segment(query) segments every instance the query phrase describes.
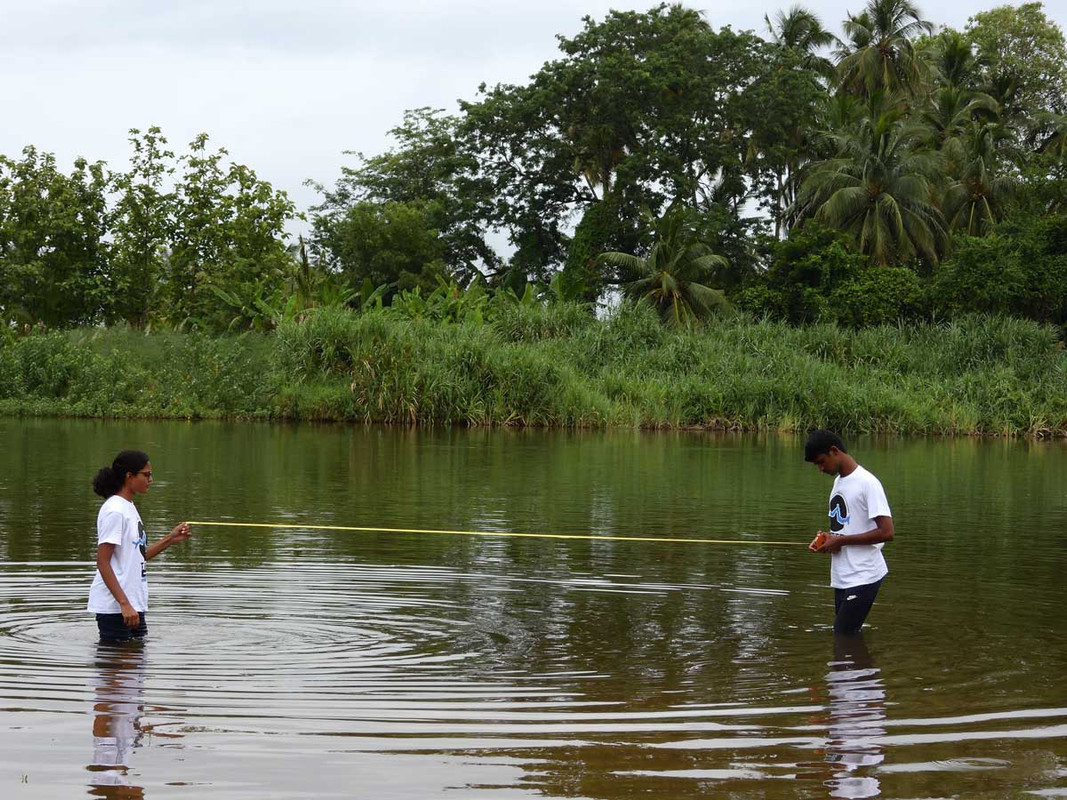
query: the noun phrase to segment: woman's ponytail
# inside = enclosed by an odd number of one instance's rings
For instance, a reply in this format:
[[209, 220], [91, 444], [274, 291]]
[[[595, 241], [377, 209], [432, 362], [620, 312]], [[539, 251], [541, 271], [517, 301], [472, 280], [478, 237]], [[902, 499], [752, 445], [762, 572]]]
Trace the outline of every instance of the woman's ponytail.
[[95, 493], [101, 497], [108, 498], [119, 492], [125, 483], [126, 475], [130, 473], [137, 474], [149, 461], [148, 455], [142, 451], [126, 450], [118, 454], [110, 467], [103, 467], [98, 471], [93, 480], [93, 488]]

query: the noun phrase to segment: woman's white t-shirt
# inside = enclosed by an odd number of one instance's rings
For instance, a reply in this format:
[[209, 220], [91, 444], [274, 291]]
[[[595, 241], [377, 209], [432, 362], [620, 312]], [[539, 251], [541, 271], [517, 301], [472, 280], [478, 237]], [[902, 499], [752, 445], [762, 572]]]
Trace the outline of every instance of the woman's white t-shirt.
[[[847, 476], [836, 476], [833, 486], [829, 506], [830, 532], [846, 536], [866, 532], [877, 528], [875, 518], [879, 516], [892, 517], [883, 487], [874, 475], [858, 464], [856, 469]], [[839, 589], [847, 589], [876, 582], [888, 575], [888, 567], [881, 552], [883, 543], [871, 545], [849, 545], [843, 547], [831, 557], [831, 587]]]
[[[97, 519], [98, 544], [110, 543], [115, 545], [111, 560], [111, 566], [132, 607], [139, 612], [147, 611], [148, 595], [145, 556], [147, 541], [145, 529], [134, 504], [118, 495], [113, 495], [102, 504]], [[100, 614], [113, 614], [122, 613], [119, 604], [105, 584], [98, 569], [89, 594], [88, 611]]]

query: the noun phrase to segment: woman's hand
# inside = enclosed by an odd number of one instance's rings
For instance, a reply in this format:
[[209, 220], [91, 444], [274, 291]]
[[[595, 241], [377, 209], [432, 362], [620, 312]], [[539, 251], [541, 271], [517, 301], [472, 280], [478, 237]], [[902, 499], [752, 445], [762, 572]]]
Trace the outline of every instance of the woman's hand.
[[168, 535], [168, 539], [173, 543], [182, 541], [189, 538], [191, 534], [190, 525], [186, 522], [182, 522], [175, 526]]
[[166, 535], [148, 547], [145, 556], [145, 560], [150, 560], [174, 543], [183, 541], [187, 539], [192, 535], [188, 521], [178, 524]]
[[139, 612], [134, 609], [128, 602], [120, 604], [120, 611], [123, 617], [123, 621], [128, 627], [135, 628], [140, 624], [140, 617]]

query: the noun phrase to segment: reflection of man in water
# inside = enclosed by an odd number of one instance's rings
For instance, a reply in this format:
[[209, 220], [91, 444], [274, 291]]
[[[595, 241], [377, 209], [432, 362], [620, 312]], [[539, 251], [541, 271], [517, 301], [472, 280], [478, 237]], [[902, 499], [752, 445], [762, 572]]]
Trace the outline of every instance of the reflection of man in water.
[[830, 671], [826, 676], [829, 699], [828, 734], [825, 759], [834, 774], [825, 782], [833, 798], [875, 798], [880, 794], [879, 779], [870, 775], [857, 774], [862, 768], [875, 766], [884, 760], [883, 748], [871, 739], [885, 735], [885, 687], [861, 634], [854, 636], [834, 635], [834, 659], [829, 663]]
[[93, 762], [88, 768], [91, 773], [89, 794], [94, 797], [115, 798], [144, 798], [143, 787], [131, 785], [128, 774], [129, 764], [133, 749], [139, 746], [143, 731], [140, 724], [140, 718], [143, 711], [143, 689], [145, 670], [145, 653], [142, 643], [112, 644], [102, 642], [98, 645], [93, 730]]

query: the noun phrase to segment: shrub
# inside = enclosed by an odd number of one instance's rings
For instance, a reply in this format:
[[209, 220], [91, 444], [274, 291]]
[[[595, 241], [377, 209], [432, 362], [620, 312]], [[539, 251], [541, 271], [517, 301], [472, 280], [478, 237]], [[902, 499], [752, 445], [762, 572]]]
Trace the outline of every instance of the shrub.
[[847, 238], [839, 232], [809, 223], [802, 227], [793, 229], [787, 239], [773, 245], [769, 269], [755, 282], [750, 284], [736, 298], [739, 306], [758, 318], [766, 317], [786, 320], [794, 324], [805, 324], [820, 321], [835, 321], [852, 328], [914, 318], [921, 314], [923, 297], [920, 280], [914, 271], [904, 267], [887, 268], [872, 265], [866, 256], [853, 251]]

